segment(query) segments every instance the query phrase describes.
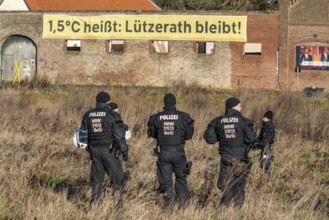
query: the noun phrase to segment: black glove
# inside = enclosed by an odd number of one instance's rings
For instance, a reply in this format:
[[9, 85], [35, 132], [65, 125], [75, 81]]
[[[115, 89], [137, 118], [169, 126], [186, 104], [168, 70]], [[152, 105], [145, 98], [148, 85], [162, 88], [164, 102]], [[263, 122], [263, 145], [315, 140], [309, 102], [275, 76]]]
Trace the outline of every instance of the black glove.
[[124, 162], [128, 161], [128, 154], [126, 153], [122, 153], [123, 157], [123, 161], [126, 161]]
[[258, 145], [258, 149], [264, 149], [265, 147], [265, 145], [263, 144], [258, 143], [257, 147]]
[[251, 148], [252, 150], [256, 150], [260, 149], [260, 147], [259, 142], [254, 142], [256, 143], [253, 143]]

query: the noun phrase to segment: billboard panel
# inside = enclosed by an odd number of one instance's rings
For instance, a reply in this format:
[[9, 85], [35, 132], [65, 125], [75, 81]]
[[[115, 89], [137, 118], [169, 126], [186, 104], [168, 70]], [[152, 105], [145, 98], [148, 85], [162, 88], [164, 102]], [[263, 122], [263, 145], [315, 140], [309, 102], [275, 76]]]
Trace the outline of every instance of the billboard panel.
[[247, 42], [247, 16], [190, 15], [113, 15], [91, 16], [77, 16], [45, 14], [43, 18], [43, 38], [89, 39], [142, 39], [175, 40], [233, 41], [243, 42]]
[[324, 70], [328, 71], [329, 69], [329, 46], [297, 46], [296, 49], [296, 67], [302, 70]]

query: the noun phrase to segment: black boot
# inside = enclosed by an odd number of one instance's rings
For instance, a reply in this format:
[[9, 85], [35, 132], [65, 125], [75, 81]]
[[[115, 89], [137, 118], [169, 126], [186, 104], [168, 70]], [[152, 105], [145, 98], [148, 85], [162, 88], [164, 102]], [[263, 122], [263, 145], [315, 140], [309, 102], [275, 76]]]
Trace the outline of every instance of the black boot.
[[92, 187], [92, 191], [91, 200], [89, 206], [90, 210], [91, 209], [95, 202], [99, 200], [101, 196], [102, 190], [102, 185], [96, 184], [95, 183]]

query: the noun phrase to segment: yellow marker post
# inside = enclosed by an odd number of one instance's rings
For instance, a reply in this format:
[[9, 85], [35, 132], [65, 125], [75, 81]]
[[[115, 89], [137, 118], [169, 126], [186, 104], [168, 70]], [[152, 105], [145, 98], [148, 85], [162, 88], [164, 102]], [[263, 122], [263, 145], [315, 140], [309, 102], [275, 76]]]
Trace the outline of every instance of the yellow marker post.
[[16, 73], [12, 83], [15, 84], [16, 81], [16, 79], [19, 84], [20, 82], [20, 72], [22, 68], [24, 61], [21, 61], [21, 62], [18, 67], [18, 63], [15, 59], [15, 63]]

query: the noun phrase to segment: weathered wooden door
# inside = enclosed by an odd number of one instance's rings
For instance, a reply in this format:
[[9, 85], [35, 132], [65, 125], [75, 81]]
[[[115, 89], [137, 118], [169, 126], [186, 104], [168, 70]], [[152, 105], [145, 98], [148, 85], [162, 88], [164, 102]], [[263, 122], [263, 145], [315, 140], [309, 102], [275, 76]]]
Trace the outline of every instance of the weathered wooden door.
[[34, 43], [28, 38], [23, 36], [11, 36], [6, 40], [2, 46], [1, 51], [1, 80], [6, 81], [13, 81], [16, 76], [16, 80], [21, 80], [30, 81], [35, 77], [36, 73], [36, 47]]

